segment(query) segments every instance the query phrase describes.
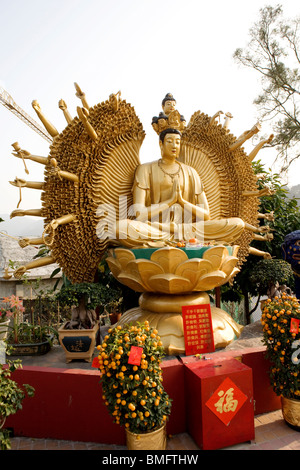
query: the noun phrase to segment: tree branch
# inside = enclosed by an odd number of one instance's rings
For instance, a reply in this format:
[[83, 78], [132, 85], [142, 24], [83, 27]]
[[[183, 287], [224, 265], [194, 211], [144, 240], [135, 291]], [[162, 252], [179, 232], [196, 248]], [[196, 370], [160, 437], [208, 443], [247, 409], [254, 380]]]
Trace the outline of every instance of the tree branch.
[[[261, 120], [274, 121], [273, 127], [278, 129], [271, 146], [276, 146], [280, 155], [287, 164], [299, 158], [300, 134], [300, 121], [298, 107], [300, 91], [300, 75], [297, 67], [293, 69], [290, 65], [290, 58], [298, 65], [300, 61], [299, 42], [299, 30], [300, 18], [285, 22], [281, 18], [283, 12], [281, 6], [276, 7], [266, 6], [260, 10], [260, 19], [250, 30], [250, 42], [245, 49], [236, 49], [234, 57], [239, 63], [253, 69], [261, 75], [262, 93], [253, 101], [259, 111]], [[288, 150], [292, 149], [296, 154], [288, 156]]]

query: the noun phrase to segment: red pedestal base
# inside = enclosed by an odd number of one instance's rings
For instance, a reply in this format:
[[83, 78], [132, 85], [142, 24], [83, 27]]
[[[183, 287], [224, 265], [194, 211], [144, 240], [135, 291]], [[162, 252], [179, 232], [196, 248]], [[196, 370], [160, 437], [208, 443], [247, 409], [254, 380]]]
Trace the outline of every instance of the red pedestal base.
[[[189, 432], [201, 448], [220, 448], [254, 439], [254, 420], [253, 403], [255, 399], [255, 414], [260, 414], [281, 408], [280, 398], [276, 396], [270, 385], [268, 374], [269, 364], [265, 359], [265, 347], [236, 351], [223, 351], [204, 355], [208, 360], [200, 360], [194, 356], [185, 356], [167, 359], [162, 362], [163, 382], [165, 389], [173, 401], [171, 415], [167, 425], [167, 434], [176, 434]], [[23, 365], [23, 368], [15, 371], [12, 378], [20, 384], [27, 383], [35, 387], [36, 392], [34, 398], [26, 398], [23, 403], [23, 408], [6, 420], [6, 427], [13, 428], [15, 435], [36, 438], [48, 438], [96, 442], [121, 445], [125, 444], [125, 430], [113, 422], [102, 399], [102, 390], [99, 381], [99, 372], [95, 369], [58, 368]], [[227, 377], [249, 398], [242, 405], [235, 416], [228, 414], [230, 422], [226, 425], [206, 404], [213, 394]], [[229, 406], [234, 407], [229, 394], [225, 395], [229, 401]], [[216, 400], [210, 404], [214, 411]], [[225, 392], [231, 388], [230, 383]]]
[[186, 393], [189, 398], [187, 404], [187, 421], [188, 431], [200, 448], [207, 450], [218, 449], [254, 439], [255, 434], [254, 427], [254, 412], [252, 374], [252, 369], [235, 359], [230, 359], [223, 361], [202, 361], [186, 364]]
[[[102, 398], [102, 389], [98, 370], [93, 370], [32, 367], [27, 366], [14, 372], [13, 377], [19, 384], [27, 383], [35, 387], [35, 396], [31, 398], [26, 398], [23, 403], [23, 409], [8, 418], [6, 422], [6, 427], [13, 428], [15, 435], [36, 438], [48, 438], [125, 445], [125, 429], [114, 423]], [[175, 410], [171, 415], [167, 425], [167, 434], [176, 434], [186, 432], [185, 407], [184, 366], [178, 359], [163, 360], [162, 367], [165, 389], [173, 401], [171, 408]]]

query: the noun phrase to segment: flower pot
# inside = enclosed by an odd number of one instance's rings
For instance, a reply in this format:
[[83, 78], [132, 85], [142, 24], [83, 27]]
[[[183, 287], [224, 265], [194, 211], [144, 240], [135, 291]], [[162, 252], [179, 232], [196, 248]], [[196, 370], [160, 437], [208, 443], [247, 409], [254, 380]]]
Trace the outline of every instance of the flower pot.
[[96, 338], [99, 328], [99, 323], [97, 322], [93, 328], [89, 329], [66, 329], [65, 327], [66, 323], [58, 329], [59, 341], [64, 350], [67, 364], [73, 360], [78, 359], [83, 360], [87, 362], [91, 362], [94, 351], [95, 350]]
[[121, 317], [121, 313], [117, 312], [113, 312], [115, 313], [110, 313], [109, 316], [110, 321], [111, 325], [115, 324], [119, 321]]
[[133, 433], [126, 429], [126, 443], [128, 450], [166, 450], [167, 441], [166, 432], [166, 426], [165, 424], [161, 427], [153, 431], [146, 433], [139, 434]]
[[7, 320], [7, 321], [0, 323], [0, 341], [2, 341], [6, 339], [10, 322], [10, 320]]
[[281, 397], [282, 412], [284, 420], [289, 426], [298, 431], [300, 431], [300, 400], [297, 400], [284, 397]]
[[36, 356], [43, 355], [47, 353], [51, 350], [53, 337], [49, 335], [49, 338], [43, 341], [38, 343], [18, 344], [9, 344], [9, 346], [13, 348], [10, 352], [11, 357], [12, 356]]

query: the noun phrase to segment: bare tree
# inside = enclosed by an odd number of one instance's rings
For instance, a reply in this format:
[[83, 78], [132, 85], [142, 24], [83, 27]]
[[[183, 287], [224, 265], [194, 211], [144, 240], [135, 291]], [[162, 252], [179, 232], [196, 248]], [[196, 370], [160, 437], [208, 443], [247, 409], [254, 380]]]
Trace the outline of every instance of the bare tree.
[[269, 146], [277, 147], [278, 157], [282, 163], [282, 171], [286, 170], [294, 160], [300, 157], [300, 80], [299, 67], [300, 63], [299, 34], [300, 18], [295, 18], [288, 20], [283, 18], [282, 5], [275, 6], [266, 6], [260, 10], [260, 20], [249, 30], [250, 41], [245, 49], [238, 48], [234, 54], [234, 58], [238, 63], [251, 68], [258, 72], [261, 77], [262, 92], [253, 102], [258, 108], [260, 119], [264, 121], [270, 121], [275, 137]]

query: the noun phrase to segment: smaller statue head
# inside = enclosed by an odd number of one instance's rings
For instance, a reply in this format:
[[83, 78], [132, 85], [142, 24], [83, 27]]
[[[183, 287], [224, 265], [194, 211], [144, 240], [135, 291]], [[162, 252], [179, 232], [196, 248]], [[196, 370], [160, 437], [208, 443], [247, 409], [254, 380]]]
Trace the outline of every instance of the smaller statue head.
[[162, 101], [162, 107], [164, 115], [169, 116], [169, 114], [173, 111], [175, 111], [176, 101], [172, 94], [168, 92]]
[[299, 274], [300, 272], [300, 230], [295, 230], [297, 231], [292, 232], [286, 236], [282, 245], [282, 249], [283, 259], [290, 263], [293, 270], [294, 271]]
[[168, 93], [162, 101], [162, 106], [163, 112], [160, 112], [158, 116], [154, 116], [152, 119], [152, 126], [155, 131], [158, 135], [164, 130], [168, 128], [172, 128], [177, 129], [180, 131], [184, 130], [186, 126], [186, 122], [184, 117], [175, 109], [176, 101], [172, 94]]

